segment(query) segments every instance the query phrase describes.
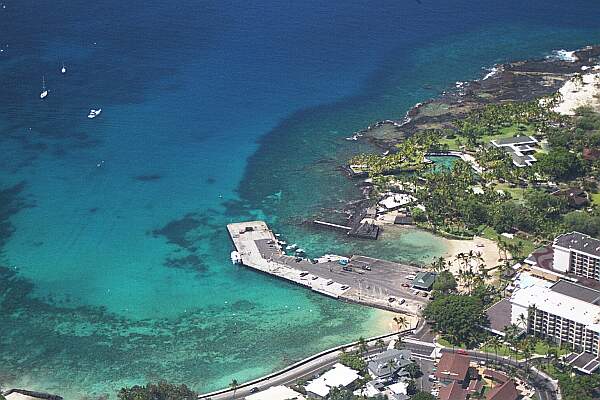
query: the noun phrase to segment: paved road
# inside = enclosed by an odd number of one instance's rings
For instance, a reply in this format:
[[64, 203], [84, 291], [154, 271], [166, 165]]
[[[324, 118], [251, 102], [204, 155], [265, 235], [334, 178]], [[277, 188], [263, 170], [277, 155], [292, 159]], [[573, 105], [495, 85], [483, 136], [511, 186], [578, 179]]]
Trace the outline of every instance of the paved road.
[[[200, 399], [222, 400], [229, 399], [241, 399], [248, 395], [253, 388], [257, 388], [262, 391], [272, 386], [283, 385], [291, 385], [299, 380], [312, 378], [316, 374], [330, 368], [339, 361], [340, 350], [324, 352], [321, 356], [310, 358], [306, 362], [301, 362], [296, 366], [274, 374], [269, 378], [261, 378], [238, 386], [234, 396], [233, 390], [227, 389], [199, 396]], [[555, 383], [550, 381], [543, 375], [537, 371], [532, 369], [527, 380], [537, 391], [540, 400], [557, 400], [557, 387]], [[412, 337], [403, 337], [405, 349], [411, 350], [416, 358], [421, 359], [421, 365], [430, 361], [432, 352], [437, 347], [432, 343], [422, 341]], [[474, 351], [466, 351], [473, 360], [505, 366], [509, 365], [523, 371], [524, 362], [505, 358], [491, 354]], [[379, 348], [375, 346], [375, 340], [368, 341], [369, 349], [366, 355], [371, 355], [380, 352]], [[429, 374], [424, 374], [422, 386], [426, 389], [430, 389], [430, 384], [426, 381]], [[397, 337], [394, 333], [383, 339], [387, 342]], [[443, 354], [454, 350], [445, 348], [440, 350]], [[346, 350], [350, 350], [354, 346], [345, 346]], [[428, 371], [429, 367], [423, 369]]]
[[[262, 378], [243, 384], [239, 385], [235, 393], [235, 399], [241, 399], [248, 395], [253, 388], [257, 388], [262, 391], [272, 386], [283, 385], [289, 385], [299, 380], [311, 377], [314, 375], [331, 367], [338, 362], [341, 351], [336, 351], [326, 352], [321, 356], [306, 362], [302, 362], [296, 367], [287, 369], [280, 373], [270, 374], [275, 376], [268, 378]], [[228, 399], [234, 399], [233, 390], [229, 389], [202, 395], [199, 395], [199, 399], [223, 400]], [[380, 348], [375, 346], [375, 339], [368, 342], [369, 348], [367, 355], [371, 355], [380, 352]], [[390, 334], [383, 340], [386, 342], [397, 337], [397, 334]], [[343, 346], [348, 350], [352, 349], [355, 346]]]

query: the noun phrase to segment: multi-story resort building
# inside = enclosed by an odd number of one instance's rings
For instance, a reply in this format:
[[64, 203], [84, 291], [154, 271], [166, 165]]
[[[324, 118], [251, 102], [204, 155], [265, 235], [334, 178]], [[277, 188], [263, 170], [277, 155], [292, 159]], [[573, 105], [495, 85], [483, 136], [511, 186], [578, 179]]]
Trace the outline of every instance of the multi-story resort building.
[[487, 311], [491, 321], [490, 331], [502, 334], [503, 328], [511, 322], [530, 334], [538, 336], [572, 349], [574, 353], [568, 357], [567, 362], [584, 372], [592, 372], [600, 366], [600, 240], [578, 232], [573, 232], [557, 236], [551, 245], [537, 250], [525, 260], [525, 268], [529, 270], [526, 281], [522, 279], [515, 283], [516, 288], [511, 297], [496, 304]]
[[545, 272], [563, 278], [567, 278], [571, 275], [571, 279], [578, 280], [587, 280], [590, 285], [594, 285], [600, 281], [600, 240], [578, 232], [573, 232], [557, 236], [552, 245], [536, 250], [524, 262], [536, 270]]
[[[600, 364], [597, 358], [600, 354], [600, 292], [572, 282], [561, 280], [550, 287], [546, 287], [534, 285], [517, 290], [510, 299], [512, 305], [511, 316], [511, 322], [521, 327], [529, 333], [555, 342], [561, 346], [565, 346], [580, 354], [582, 358], [576, 365], [587, 372], [595, 370]], [[585, 360], [587, 360], [584, 364], [580, 364]]]

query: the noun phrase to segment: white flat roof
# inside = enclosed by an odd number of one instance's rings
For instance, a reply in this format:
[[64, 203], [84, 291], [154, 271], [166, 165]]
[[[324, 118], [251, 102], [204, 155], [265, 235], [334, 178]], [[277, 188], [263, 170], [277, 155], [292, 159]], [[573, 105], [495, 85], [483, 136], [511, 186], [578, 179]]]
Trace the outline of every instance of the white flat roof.
[[511, 303], [519, 305], [527, 308], [530, 306], [535, 305], [537, 309], [586, 325], [589, 329], [600, 332], [600, 306], [595, 305], [554, 291], [549, 288], [534, 285], [516, 290], [511, 297]]
[[304, 400], [305, 398], [303, 395], [283, 385], [278, 386], [274, 386], [262, 391], [245, 397], [246, 400], [290, 400], [295, 399], [300, 400]]
[[339, 363], [336, 363], [331, 370], [326, 372], [318, 378], [311, 381], [305, 388], [307, 391], [318, 395], [324, 397], [328, 395], [331, 388], [341, 386], [345, 387], [359, 378], [361, 377], [358, 372], [350, 368]]

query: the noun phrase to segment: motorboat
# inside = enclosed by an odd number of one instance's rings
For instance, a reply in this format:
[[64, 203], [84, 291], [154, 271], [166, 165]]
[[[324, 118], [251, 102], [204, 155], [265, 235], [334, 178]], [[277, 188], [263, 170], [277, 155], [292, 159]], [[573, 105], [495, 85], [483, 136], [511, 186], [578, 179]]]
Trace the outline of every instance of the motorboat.
[[233, 264], [241, 264], [242, 262], [242, 258], [241, 254], [237, 251], [232, 251], [230, 257], [231, 255], [231, 260]]
[[87, 117], [91, 119], [97, 117], [102, 111], [102, 109], [96, 109], [98, 110], [92, 109], [91, 109]]
[[48, 91], [45, 84], [45, 77], [43, 77], [43, 81], [42, 90], [40, 94], [40, 99], [44, 99], [48, 95]]
[[67, 70], [65, 64], [64, 63], [62, 64], [61, 73], [64, 74], [68, 71]]

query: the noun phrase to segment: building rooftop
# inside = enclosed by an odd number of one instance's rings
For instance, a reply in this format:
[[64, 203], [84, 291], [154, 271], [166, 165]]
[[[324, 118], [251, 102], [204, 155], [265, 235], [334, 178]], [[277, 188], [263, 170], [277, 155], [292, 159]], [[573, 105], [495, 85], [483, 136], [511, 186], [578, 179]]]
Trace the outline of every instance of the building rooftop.
[[551, 246], [547, 246], [535, 250], [524, 262], [530, 265], [534, 265], [543, 269], [551, 271], [553, 270], [553, 265], [554, 251]]
[[508, 146], [513, 146], [531, 144], [535, 144], [539, 142], [534, 137], [528, 136], [517, 136], [515, 137], [498, 139], [490, 141], [497, 147]]
[[576, 283], [571, 282], [563, 280], [560, 280], [555, 284], [551, 287], [552, 291], [589, 303], [596, 305], [600, 305], [600, 291], [595, 290]]
[[508, 299], [502, 299], [487, 309], [486, 313], [488, 317], [490, 324], [487, 328], [493, 332], [497, 334], [503, 335], [505, 327], [511, 324], [511, 317], [512, 305]]
[[456, 382], [452, 382], [452, 383], [448, 385], [441, 388], [439, 392], [439, 400], [465, 400], [467, 397], [467, 390], [463, 389], [461, 385]]
[[246, 400], [304, 400], [305, 398], [303, 395], [283, 385], [278, 386], [273, 386], [265, 390], [245, 397]]
[[555, 291], [551, 288], [536, 286], [532, 286], [520, 289], [515, 291], [510, 299], [511, 303], [519, 305], [526, 308], [533, 306], [540, 310], [574, 321], [581, 323], [596, 331], [600, 332], [600, 306], [570, 296], [560, 292], [569, 290], [566, 285], [560, 285], [559, 291]]
[[510, 379], [505, 373], [498, 371], [490, 369], [485, 369], [483, 372], [484, 377], [486, 377], [500, 383], [504, 383]]
[[412, 287], [428, 290], [432, 287], [436, 277], [436, 274], [431, 272], [419, 272], [415, 277], [412, 283]]
[[513, 380], [508, 380], [502, 384], [495, 387], [490, 390], [486, 395], [486, 400], [516, 400], [520, 397], [519, 393], [516, 388], [515, 384]]
[[456, 353], [443, 353], [443, 354], [438, 364], [438, 368], [435, 374], [438, 379], [443, 380], [464, 381], [467, 377], [470, 361], [470, 356]]
[[306, 391], [313, 393], [321, 397], [325, 397], [328, 395], [331, 388], [341, 386], [345, 387], [356, 380], [360, 378], [360, 376], [358, 372], [337, 362], [333, 367], [318, 378], [311, 381], [305, 387]]
[[[410, 350], [405, 350], [389, 349], [375, 356], [368, 364], [369, 371], [376, 377], [383, 377], [394, 373], [399, 369], [403, 368], [412, 363], [410, 359], [412, 354]], [[393, 361], [394, 367], [390, 368], [389, 361]]]
[[562, 247], [562, 248], [574, 250], [592, 255], [596, 257], [600, 257], [600, 240], [579, 232], [566, 233], [555, 238], [554, 242], [554, 246]]
[[563, 198], [567, 201], [570, 206], [576, 207], [580, 207], [585, 205], [589, 203], [588, 194], [584, 190], [577, 188], [567, 188], [569, 189], [558, 190], [551, 193], [552, 195]]

